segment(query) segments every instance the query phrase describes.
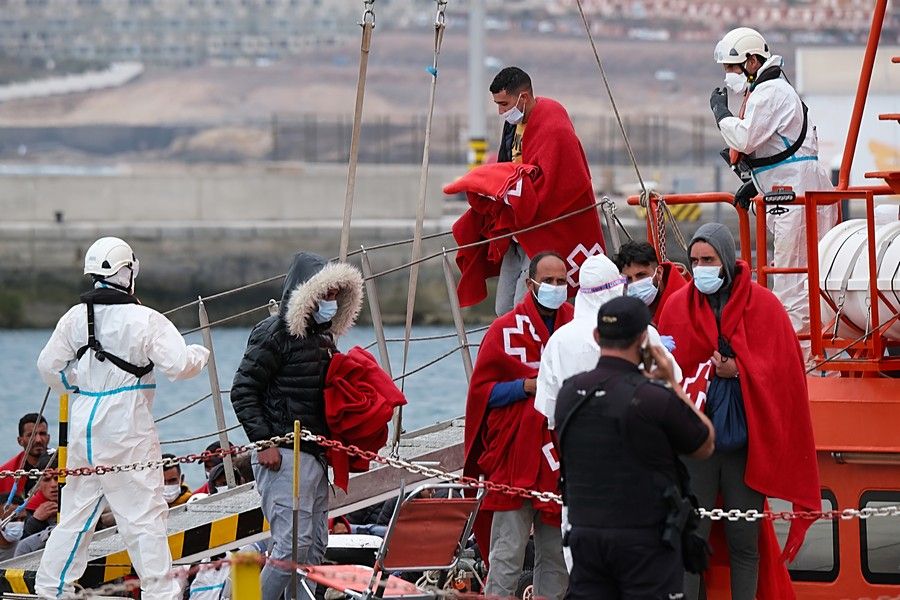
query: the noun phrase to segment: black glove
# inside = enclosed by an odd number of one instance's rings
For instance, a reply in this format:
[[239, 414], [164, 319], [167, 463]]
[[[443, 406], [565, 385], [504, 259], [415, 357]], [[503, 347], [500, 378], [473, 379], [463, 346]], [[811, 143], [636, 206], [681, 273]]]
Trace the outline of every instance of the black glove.
[[752, 180], [749, 180], [738, 188], [734, 196], [734, 204], [739, 207], [745, 210], [749, 210], [752, 200], [759, 194]]
[[710, 97], [710, 106], [717, 124], [724, 118], [733, 116], [728, 107], [728, 99], [727, 90], [724, 88], [715, 88]]

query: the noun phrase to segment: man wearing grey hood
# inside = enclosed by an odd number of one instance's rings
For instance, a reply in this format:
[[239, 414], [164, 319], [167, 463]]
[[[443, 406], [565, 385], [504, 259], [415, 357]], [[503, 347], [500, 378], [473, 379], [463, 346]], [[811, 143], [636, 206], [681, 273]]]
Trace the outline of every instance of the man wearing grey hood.
[[[236, 414], [251, 441], [265, 440], [292, 431], [294, 420], [300, 420], [304, 428], [315, 434], [328, 435], [324, 409], [324, 387], [328, 368], [336, 349], [334, 338], [346, 333], [358, 317], [363, 297], [363, 279], [356, 267], [343, 263], [328, 263], [322, 256], [300, 251], [295, 255], [284, 284], [279, 313], [266, 318], [254, 327], [232, 385], [231, 400]], [[274, 447], [258, 452], [254, 458], [253, 471], [262, 500], [262, 510], [269, 523], [273, 541], [271, 558], [290, 561], [292, 542], [292, 486], [293, 456], [290, 447]], [[328, 479], [324, 448], [310, 442], [301, 442], [300, 486], [302, 491], [297, 537], [300, 564], [321, 564], [327, 544]], [[263, 600], [278, 600], [290, 583], [291, 571], [267, 564], [262, 573]]]

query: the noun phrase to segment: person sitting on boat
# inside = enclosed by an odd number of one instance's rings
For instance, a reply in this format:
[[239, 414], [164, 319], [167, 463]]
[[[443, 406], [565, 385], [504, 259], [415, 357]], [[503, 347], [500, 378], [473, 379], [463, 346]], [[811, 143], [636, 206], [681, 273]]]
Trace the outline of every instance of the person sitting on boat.
[[[562, 257], [550, 251], [535, 254], [528, 268], [527, 295], [514, 309], [493, 322], [483, 339], [473, 372], [466, 405], [465, 438], [465, 474], [473, 476], [483, 475], [490, 481], [538, 491], [558, 492], [558, 461], [546, 419], [534, 409], [534, 396], [542, 349], [553, 331], [572, 320], [573, 308], [566, 301], [566, 267]], [[508, 597], [515, 595], [530, 534], [533, 528], [535, 552], [534, 595], [555, 600], [561, 599], [567, 587], [567, 572], [563, 558], [559, 504], [488, 491], [484, 500], [476, 529], [476, 538], [483, 555], [489, 556], [489, 571], [485, 589], [487, 595]]]
[[[772, 53], [763, 36], [753, 28], [739, 27], [728, 32], [717, 44], [713, 57], [725, 70], [725, 86], [714, 90], [709, 101], [715, 120], [728, 147], [728, 161], [746, 182], [736, 193], [735, 202], [747, 208], [754, 196], [771, 192], [777, 186], [788, 186], [799, 196], [810, 190], [829, 190], [833, 188], [827, 168], [818, 161], [817, 133], [798, 94], [783, 74], [783, 57]], [[765, 222], [774, 239], [773, 265], [778, 268], [806, 267], [806, 226], [803, 206], [786, 206], [769, 211]], [[809, 333], [809, 310], [806, 274], [775, 274], [772, 290], [788, 312], [796, 333]], [[819, 239], [837, 223], [837, 205], [818, 207], [817, 214]], [[736, 117], [729, 109], [729, 92], [743, 99]], [[801, 343], [808, 360], [809, 341]]]
[[[169, 508], [185, 504], [193, 493], [184, 481], [184, 477], [181, 470], [180, 464], [176, 463], [163, 469], [164, 485], [163, 495]], [[162, 459], [175, 459], [175, 454], [166, 453], [162, 455]]]
[[567, 600], [589, 600], [609, 598], [682, 598], [685, 567], [682, 552], [683, 525], [670, 523], [670, 518], [685, 509], [685, 477], [679, 454], [706, 460], [713, 452], [715, 434], [708, 418], [697, 410], [681, 389], [672, 361], [661, 346], [648, 347], [652, 360], [645, 357], [651, 313], [642, 300], [618, 296], [602, 306], [594, 318], [596, 339], [603, 353], [593, 369], [570, 378], [560, 390], [555, 416], [562, 473], [562, 485], [571, 527], [566, 536], [573, 563]]
[[[23, 450], [0, 466], [0, 470], [17, 470], [21, 468], [30, 469], [37, 468], [37, 464], [41, 456], [47, 452], [50, 441], [50, 436], [46, 419], [37, 413], [29, 413], [20, 418], [18, 425], [18, 434], [16, 441]], [[17, 478], [0, 478], [0, 494], [9, 495], [27, 495], [35, 484], [35, 480], [25, 477]]]
[[[57, 478], [50, 474], [44, 473], [41, 478], [37, 480], [37, 489], [34, 495], [28, 501], [25, 506], [26, 518], [22, 536], [23, 540], [46, 529], [56, 525], [58, 513], [59, 488]], [[46, 453], [37, 464], [36, 468], [43, 471], [49, 467], [54, 456]], [[55, 468], [55, 460], [52, 464]]]
[[[614, 259], [615, 264], [627, 280], [627, 295], [639, 298], [647, 304], [653, 316], [653, 323], [657, 322], [667, 300], [675, 291], [689, 284], [673, 262], [660, 263], [654, 248], [649, 242], [628, 241], [621, 246]], [[669, 345], [675, 344], [674, 339]]]
[[[700, 505], [711, 509], [720, 496], [725, 509], [763, 510], [766, 496], [792, 501], [796, 510], [813, 511], [821, 508], [817, 465], [803, 356], [786, 311], [772, 292], [753, 281], [748, 264], [736, 258], [735, 242], [726, 225], [708, 222], [696, 230], [689, 247], [694, 283], [675, 292], [664, 306], [658, 329], [678, 340], [674, 354], [685, 373], [684, 388], [698, 407], [704, 407], [716, 429], [716, 451], [709, 461], [685, 461]], [[714, 536], [714, 560], [729, 557], [731, 590], [733, 600], [793, 597], [784, 560], [792, 560], [802, 543], [811, 520], [793, 519], [781, 560], [771, 521], [736, 520], [723, 523], [727, 547], [718, 547]], [[692, 575], [686, 578], [686, 598], [695, 600], [699, 597], [700, 578]], [[709, 536], [711, 521], [702, 519], [701, 532]]]
[[[347, 333], [354, 323], [362, 305], [364, 280], [357, 269], [346, 263], [328, 263], [322, 256], [300, 251], [294, 257], [284, 283], [279, 312], [258, 323], [251, 332], [246, 350], [234, 378], [230, 396], [236, 414], [250, 441], [264, 440], [292, 432], [295, 420], [300, 420], [304, 429], [319, 435], [328, 435], [324, 390], [326, 375], [336, 349], [334, 339]], [[298, 559], [301, 564], [320, 565], [327, 545], [327, 513], [329, 494], [325, 448], [304, 440], [300, 447], [300, 519], [297, 531]], [[292, 497], [293, 453], [290, 444], [257, 451], [253, 459], [253, 471], [262, 500], [262, 510], [270, 525], [273, 541], [272, 558], [289, 561], [292, 553]], [[269, 564], [262, 571], [262, 600], [275, 600], [282, 597], [291, 580], [291, 570]]]
[[[499, 275], [495, 304], [496, 315], [504, 315], [525, 296], [528, 261], [540, 251], [553, 250], [565, 258], [569, 298], [576, 292], [579, 266], [587, 257], [604, 251], [604, 242], [597, 211], [590, 208], [596, 203], [586, 156], [565, 108], [552, 98], [534, 96], [531, 77], [519, 67], [506, 67], [497, 74], [490, 85], [490, 91], [504, 125], [497, 163], [480, 166], [446, 187], [445, 194], [466, 193], [470, 207], [453, 226], [454, 238], [460, 246], [490, 238], [490, 243], [458, 250], [456, 260], [462, 274], [458, 287], [459, 302], [464, 307], [479, 303], [487, 296], [486, 279]], [[561, 217], [580, 209], [584, 210], [549, 225], [500, 239], [493, 239]]]
[[[56, 391], [70, 393], [68, 461], [66, 467], [78, 469], [161, 460], [161, 451], [151, 410], [156, 388], [154, 369], [161, 370], [171, 381], [196, 377], [206, 365], [210, 352], [201, 345], [187, 345], [175, 326], [162, 314], [141, 304], [134, 294], [140, 264], [129, 245], [117, 237], [103, 237], [90, 246], [85, 257], [84, 275], [90, 275], [95, 285], [60, 320], [36, 363], [42, 379]], [[89, 546], [104, 504], [109, 506], [140, 581], [144, 600], [173, 600], [180, 595], [180, 583], [166, 575], [171, 571], [171, 557], [167, 537], [167, 505], [163, 495], [162, 467], [69, 477], [62, 500], [60, 523], [51, 532], [36, 577], [35, 589], [38, 596], [55, 598], [72, 593], [87, 564]]]

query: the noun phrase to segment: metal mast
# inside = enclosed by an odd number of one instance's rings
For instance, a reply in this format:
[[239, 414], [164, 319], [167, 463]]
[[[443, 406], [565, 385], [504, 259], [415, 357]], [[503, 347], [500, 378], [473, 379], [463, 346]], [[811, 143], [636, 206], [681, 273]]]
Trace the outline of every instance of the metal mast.
[[469, 29], [468, 52], [469, 100], [468, 104], [469, 122], [469, 146], [468, 161], [471, 166], [477, 166], [483, 163], [487, 147], [486, 136], [486, 122], [485, 95], [487, 91], [484, 68], [485, 52], [485, 0], [469, 0]]

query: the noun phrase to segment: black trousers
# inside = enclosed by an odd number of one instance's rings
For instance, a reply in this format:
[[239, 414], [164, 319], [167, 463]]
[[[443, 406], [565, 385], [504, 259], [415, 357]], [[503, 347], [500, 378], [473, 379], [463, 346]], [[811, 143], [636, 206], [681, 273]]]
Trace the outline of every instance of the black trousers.
[[568, 536], [568, 545], [572, 553], [573, 563], [566, 600], [677, 600], [683, 598], [684, 571], [680, 548], [672, 548], [662, 544], [659, 528], [615, 529], [574, 526]]

